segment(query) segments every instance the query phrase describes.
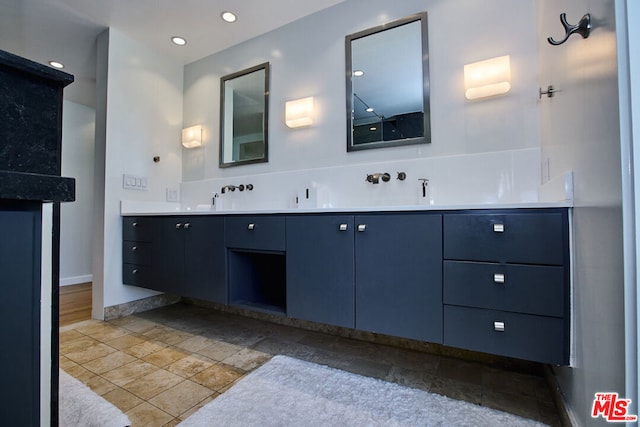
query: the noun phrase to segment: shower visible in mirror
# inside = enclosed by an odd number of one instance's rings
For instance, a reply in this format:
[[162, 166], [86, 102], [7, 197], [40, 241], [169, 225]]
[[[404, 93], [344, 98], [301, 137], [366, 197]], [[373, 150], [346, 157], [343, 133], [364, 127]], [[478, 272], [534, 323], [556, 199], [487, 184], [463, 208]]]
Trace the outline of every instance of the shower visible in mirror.
[[269, 82], [269, 62], [225, 76], [221, 78], [220, 157], [220, 168], [268, 161], [268, 104]]
[[345, 37], [347, 105], [347, 151], [426, 143], [431, 143], [429, 105], [429, 87], [427, 13], [424, 12], [349, 35]]

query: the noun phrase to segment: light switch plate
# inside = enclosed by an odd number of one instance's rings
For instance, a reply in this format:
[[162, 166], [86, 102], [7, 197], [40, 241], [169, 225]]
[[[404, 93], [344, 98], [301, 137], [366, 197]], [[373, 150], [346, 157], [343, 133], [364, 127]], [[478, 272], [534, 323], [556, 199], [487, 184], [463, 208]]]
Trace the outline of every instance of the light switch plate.
[[123, 174], [123, 189], [129, 189], [136, 190], [147, 191], [148, 183], [147, 177], [143, 176], [139, 176], [128, 174]]

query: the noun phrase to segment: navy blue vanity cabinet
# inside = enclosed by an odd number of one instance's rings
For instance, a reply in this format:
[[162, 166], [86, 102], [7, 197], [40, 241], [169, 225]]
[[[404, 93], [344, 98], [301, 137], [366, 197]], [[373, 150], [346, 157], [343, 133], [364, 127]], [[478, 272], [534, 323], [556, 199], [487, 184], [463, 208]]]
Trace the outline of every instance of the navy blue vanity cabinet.
[[[2, 426], [38, 426], [46, 424], [58, 426], [59, 330], [60, 222], [61, 202], [73, 202], [75, 198], [75, 179], [61, 176], [62, 156], [63, 89], [74, 81], [74, 77], [61, 71], [0, 50], [0, 223], [3, 227], [0, 243], [0, 285], [2, 289], [0, 340], [3, 344], [0, 360], [0, 418]], [[47, 346], [42, 346], [41, 338], [49, 336]], [[49, 311], [45, 305], [50, 296]]]
[[286, 259], [287, 313], [289, 317], [350, 328], [355, 328], [355, 314], [354, 217], [350, 215], [306, 215], [286, 217], [286, 240], [287, 252]]
[[191, 297], [226, 304], [227, 297], [225, 267], [224, 226], [224, 216], [192, 216], [184, 217], [162, 216], [123, 217], [123, 284], [147, 288], [180, 296]]
[[484, 211], [444, 214], [443, 300], [444, 304], [444, 345], [546, 363], [563, 365], [568, 363], [568, 341], [569, 249], [567, 209]]
[[156, 289], [172, 294], [225, 304], [227, 300], [227, 293], [225, 276], [224, 216], [184, 216], [162, 218], [158, 239], [160, 248], [158, 269], [161, 273], [157, 280]]
[[442, 344], [442, 215], [434, 213], [417, 213], [413, 214], [394, 214], [360, 215], [355, 217], [356, 329]]
[[123, 217], [123, 245], [122, 249], [123, 261], [123, 284], [155, 289], [157, 287], [159, 274], [153, 269], [158, 267], [157, 256], [154, 252], [158, 250], [158, 245], [153, 242], [157, 240], [161, 222], [161, 218], [147, 217]]
[[381, 214], [366, 215], [309, 215], [291, 216], [287, 218], [287, 315], [297, 318], [395, 336], [442, 343], [442, 217], [438, 214]]
[[225, 242], [226, 248], [229, 297], [229, 304], [239, 307], [279, 315], [285, 315], [287, 311], [286, 288], [286, 250], [285, 217], [278, 215], [228, 215], [225, 221]]

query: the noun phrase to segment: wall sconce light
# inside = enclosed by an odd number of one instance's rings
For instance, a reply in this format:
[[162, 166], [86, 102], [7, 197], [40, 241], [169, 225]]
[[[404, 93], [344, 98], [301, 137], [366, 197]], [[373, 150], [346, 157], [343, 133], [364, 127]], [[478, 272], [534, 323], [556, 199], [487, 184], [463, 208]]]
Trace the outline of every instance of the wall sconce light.
[[465, 65], [464, 70], [465, 98], [471, 100], [504, 94], [510, 90], [511, 86], [510, 57], [511, 56], [507, 55]]
[[197, 125], [182, 129], [182, 144], [185, 148], [189, 148], [200, 147], [202, 144], [202, 125]]
[[314, 97], [307, 97], [300, 99], [285, 102], [285, 120], [287, 127], [294, 128], [311, 125], [313, 122]]

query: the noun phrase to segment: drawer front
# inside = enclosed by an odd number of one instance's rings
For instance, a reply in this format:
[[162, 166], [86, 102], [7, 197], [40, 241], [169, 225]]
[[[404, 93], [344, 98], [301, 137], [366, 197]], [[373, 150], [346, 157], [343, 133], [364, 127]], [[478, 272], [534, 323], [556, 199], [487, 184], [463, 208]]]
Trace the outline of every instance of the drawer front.
[[444, 258], [455, 260], [508, 262], [531, 264], [563, 265], [566, 246], [563, 215], [560, 211], [551, 213], [509, 213], [487, 214], [449, 214], [444, 216]]
[[155, 226], [158, 223], [153, 218], [145, 217], [123, 217], [123, 240], [134, 241], [151, 242], [156, 233]]
[[501, 311], [470, 308], [444, 305], [444, 344], [450, 346], [544, 363], [564, 365], [568, 363], [565, 326], [564, 320], [552, 317], [538, 316], [505, 312]]
[[151, 267], [143, 265], [131, 264], [127, 263], [123, 263], [123, 283], [127, 285], [132, 285], [137, 286], [148, 287], [152, 285], [151, 274]]
[[564, 267], [556, 266], [541, 266], [449, 261], [444, 261], [444, 278], [443, 299], [445, 304], [457, 305], [559, 317], [563, 317], [565, 313], [565, 274]]
[[260, 250], [277, 251], [284, 251], [286, 246], [285, 241], [285, 218], [274, 216], [235, 216], [226, 218], [225, 229], [225, 235], [226, 247], [231, 248]]
[[123, 241], [123, 262], [131, 264], [151, 265], [151, 244], [148, 242]]

